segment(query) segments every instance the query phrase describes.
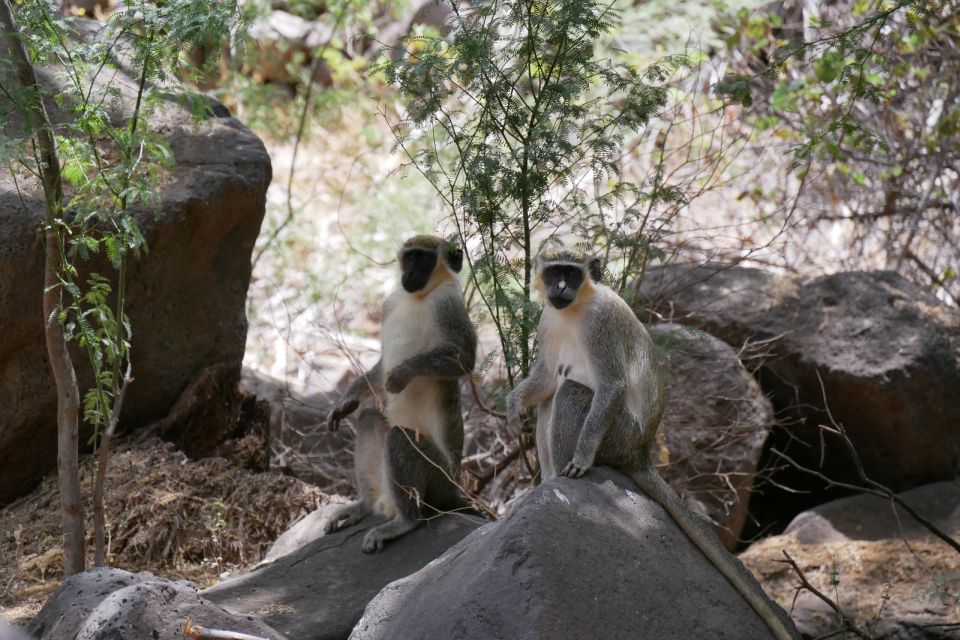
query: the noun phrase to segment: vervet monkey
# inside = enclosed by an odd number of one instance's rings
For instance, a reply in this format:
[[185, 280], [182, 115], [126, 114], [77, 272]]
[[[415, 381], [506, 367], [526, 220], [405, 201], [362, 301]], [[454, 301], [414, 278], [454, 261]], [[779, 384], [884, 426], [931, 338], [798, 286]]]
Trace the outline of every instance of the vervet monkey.
[[361, 548], [366, 554], [382, 550], [384, 543], [416, 528], [423, 519], [425, 509], [440, 512], [465, 506], [457, 488], [464, 437], [460, 400], [459, 377], [470, 374], [475, 364], [477, 340], [475, 330], [467, 313], [458, 276], [463, 264], [463, 252], [438, 237], [418, 235], [404, 242], [398, 256], [401, 286], [388, 296], [383, 305], [381, 334], [381, 359], [368, 372], [354, 380], [328, 415], [328, 425], [332, 430], [366, 398], [375, 394], [384, 411], [366, 409], [359, 415], [355, 448], [356, 501], [339, 508], [325, 527], [328, 533], [354, 524], [372, 512], [384, 514], [391, 520], [366, 532]]
[[601, 270], [599, 259], [585, 252], [561, 248], [544, 249], [536, 261], [536, 285], [545, 302], [538, 330], [539, 353], [528, 377], [517, 384], [506, 400], [508, 425], [515, 433], [523, 429], [522, 414], [527, 406], [537, 405], [537, 449], [544, 480], [560, 475], [577, 479], [595, 464], [607, 466], [632, 476], [640, 488], [665, 509], [687, 535], [758, 613], [778, 639], [794, 639], [800, 636], [784, 612], [768, 598], [752, 575], [726, 550], [710, 527], [691, 513], [652, 465], [649, 453], [663, 414], [663, 392], [654, 344], [635, 314], [620, 296], [600, 282]]

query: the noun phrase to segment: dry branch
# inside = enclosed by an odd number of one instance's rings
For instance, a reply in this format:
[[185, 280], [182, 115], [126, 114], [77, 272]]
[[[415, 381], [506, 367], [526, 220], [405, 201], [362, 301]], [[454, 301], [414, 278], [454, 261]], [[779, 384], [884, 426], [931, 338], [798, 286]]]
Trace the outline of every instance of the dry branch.
[[840, 623], [841, 627], [840, 633], [848, 630], [864, 640], [873, 640], [873, 638], [861, 630], [854, 624], [849, 619], [843, 612], [838, 604], [811, 584], [802, 570], [786, 550], [781, 550], [786, 559], [778, 561], [791, 566], [801, 583], [798, 590], [806, 590], [827, 604], [836, 614]]
[[215, 629], [209, 629], [193, 625], [189, 618], [184, 626], [183, 635], [190, 640], [270, 640], [261, 636], [256, 636], [240, 632]]

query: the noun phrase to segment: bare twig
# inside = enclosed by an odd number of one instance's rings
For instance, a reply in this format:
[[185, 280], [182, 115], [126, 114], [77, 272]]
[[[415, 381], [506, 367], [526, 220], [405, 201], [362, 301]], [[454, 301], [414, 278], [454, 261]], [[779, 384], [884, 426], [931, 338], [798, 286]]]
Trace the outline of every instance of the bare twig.
[[505, 420], [506, 418], [506, 414], [492, 409], [480, 398], [479, 392], [473, 376], [467, 374], [467, 378], [469, 382], [473, 396], [475, 402], [480, 409], [486, 413], [494, 417]]
[[848, 630], [864, 640], [873, 640], [872, 636], [859, 629], [843, 612], [837, 603], [830, 598], [811, 584], [802, 570], [786, 550], [781, 550], [786, 559], [778, 562], [789, 564], [802, 584], [796, 590], [806, 590], [827, 604], [836, 614], [841, 627], [841, 632]]

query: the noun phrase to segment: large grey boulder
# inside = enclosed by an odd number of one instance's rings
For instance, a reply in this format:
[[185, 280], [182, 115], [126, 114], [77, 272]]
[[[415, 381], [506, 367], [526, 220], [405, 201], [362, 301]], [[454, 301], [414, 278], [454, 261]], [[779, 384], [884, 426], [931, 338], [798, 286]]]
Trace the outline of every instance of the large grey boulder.
[[[262, 565], [250, 572], [227, 580], [201, 593], [204, 597], [237, 613], [247, 614], [262, 613], [264, 621], [293, 640], [343, 640], [360, 618], [367, 603], [387, 584], [419, 570], [482, 524], [479, 518], [463, 515], [448, 515], [431, 520], [409, 534], [388, 543], [380, 554], [365, 554], [360, 549], [364, 534], [372, 526], [383, 522], [382, 518], [369, 517], [360, 524], [326, 536], [320, 536], [296, 550], [280, 557], [274, 562]], [[326, 517], [321, 516], [314, 519], [317, 535]]]
[[195, 588], [187, 582], [177, 582], [157, 577], [147, 572], [134, 573], [112, 568], [96, 568], [73, 576], [65, 580], [25, 630], [39, 640], [125, 640], [130, 639], [183, 640], [182, 630], [187, 620], [200, 627], [251, 634], [270, 640], [283, 640], [282, 636], [255, 618], [233, 615], [199, 596]]
[[[960, 622], [955, 595], [960, 587], [957, 552], [886, 499], [868, 495], [857, 495], [833, 501], [798, 515], [783, 534], [766, 538], [747, 549], [741, 556], [746, 566], [760, 579], [770, 594], [782, 605], [791, 609], [791, 614], [802, 635], [807, 638], [838, 637], [843, 624], [834, 610], [807, 591], [797, 593], [798, 576], [784, 561], [784, 550], [794, 559], [812, 585], [840, 603], [845, 617], [873, 637], [896, 640], [954, 640], [959, 637], [957, 626]], [[898, 495], [948, 536], [960, 540], [960, 482], [940, 482], [915, 488]]]
[[[130, 265], [127, 284], [128, 308], [133, 328], [133, 382], [125, 399], [122, 427], [140, 426], [164, 417], [187, 386], [204, 375], [208, 392], [199, 407], [208, 409], [204, 420], [186, 420], [186, 427], [172, 425], [169, 437], [181, 443], [211, 444], [229, 423], [245, 345], [246, 330], [245, 301], [251, 272], [250, 257], [264, 212], [266, 190], [271, 178], [271, 162], [260, 140], [219, 105], [211, 102], [206, 120], [196, 123], [190, 109], [171, 95], [151, 124], [170, 146], [177, 164], [162, 188], [163, 207], [158, 218], [149, 210], [136, 215], [149, 247], [148, 253]], [[43, 209], [34, 184], [20, 180], [20, 195], [10, 175], [0, 168], [0, 449], [0, 505], [25, 492], [56, 464], [56, 398], [44, 344], [43, 283], [43, 247], [36, 228]], [[120, 70], [115, 80], [126, 96], [120, 103], [131, 109], [136, 82]], [[38, 69], [43, 86], [54, 87], [65, 78], [53, 68]], [[52, 102], [48, 106], [54, 123], [67, 121], [69, 114]], [[81, 381], [90, 379], [81, 356], [75, 358]], [[101, 261], [90, 268], [113, 275]], [[18, 124], [14, 122], [1, 135], [11, 134]], [[198, 446], [196, 454], [209, 453]]]
[[[847, 481], [856, 477], [845, 447], [835, 438], [820, 432], [819, 425], [831, 423], [824, 406], [848, 432], [870, 478], [898, 490], [956, 476], [960, 455], [960, 314], [893, 271], [849, 272], [807, 279], [776, 275], [756, 269], [681, 265], [651, 269], [636, 289], [645, 307], [708, 331], [738, 348], [748, 340], [769, 340], [769, 353], [759, 379], [787, 427], [772, 443], [804, 466], [821, 469], [829, 477]], [[820, 441], [827, 443], [821, 468]]]
[[661, 353], [664, 383], [665, 408], [661, 430], [665, 451], [661, 450], [659, 470], [692, 510], [711, 521], [725, 546], [732, 551], [737, 544], [747, 518], [750, 498], [765, 442], [773, 424], [773, 407], [741, 362], [736, 351], [727, 344], [703, 331], [670, 323], [662, 323], [646, 326]]
[[[818, 544], [858, 540], [866, 541], [902, 538], [909, 539], [927, 537], [931, 535], [929, 530], [913, 518], [900, 506], [883, 497], [863, 494], [838, 499], [799, 514], [787, 527], [783, 534], [792, 534], [800, 544]], [[945, 532], [960, 531], [960, 481], [951, 481], [924, 485], [899, 494], [910, 506]]]
[[631, 480], [607, 469], [595, 468], [582, 479], [557, 478], [540, 485], [521, 499], [504, 519], [480, 528], [421, 571], [387, 586], [370, 604], [351, 635], [351, 640], [456, 638], [460, 640], [531, 639], [557, 640], [591, 638], [635, 640], [673, 638], [748, 639], [773, 637], [747, 603], [678, 528], [664, 510], [639, 492]]

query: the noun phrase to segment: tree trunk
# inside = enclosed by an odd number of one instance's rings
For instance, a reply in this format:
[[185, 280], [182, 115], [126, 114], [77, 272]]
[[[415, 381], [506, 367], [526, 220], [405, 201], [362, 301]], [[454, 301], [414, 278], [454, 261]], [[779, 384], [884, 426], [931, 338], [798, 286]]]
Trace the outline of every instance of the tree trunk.
[[78, 450], [79, 392], [75, 372], [67, 346], [62, 326], [57, 317], [62, 304], [62, 290], [59, 286], [58, 274], [60, 259], [57, 234], [48, 230], [46, 234], [45, 288], [43, 303], [46, 326], [45, 333], [47, 349], [58, 395], [57, 423], [58, 427], [58, 476], [61, 499], [61, 509], [64, 538], [64, 576], [69, 576], [84, 570], [85, 560], [84, 516], [80, 490]]
[[58, 225], [63, 213], [63, 195], [58, 156], [52, 129], [28, 52], [19, 36], [10, 0], [1, 0], [0, 5], [0, 33], [7, 45], [24, 97], [17, 105], [29, 130], [34, 134], [35, 154], [39, 164], [46, 208], [47, 228], [45, 235], [45, 264], [43, 305], [47, 351], [57, 390], [58, 468], [64, 536], [64, 576], [84, 571], [85, 563], [84, 520], [80, 489], [78, 460], [79, 392], [75, 373], [59, 317], [62, 301], [60, 274], [63, 270], [63, 246]]

